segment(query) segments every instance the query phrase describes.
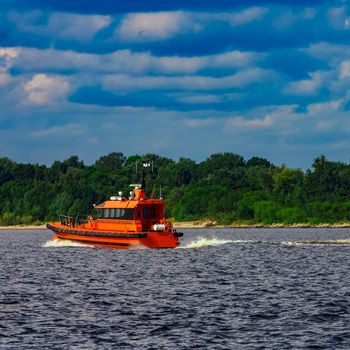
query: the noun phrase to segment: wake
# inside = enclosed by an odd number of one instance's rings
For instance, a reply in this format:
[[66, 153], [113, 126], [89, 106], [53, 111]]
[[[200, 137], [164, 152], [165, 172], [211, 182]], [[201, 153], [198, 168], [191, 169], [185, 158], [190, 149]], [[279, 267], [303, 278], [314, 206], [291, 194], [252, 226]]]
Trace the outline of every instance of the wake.
[[194, 240], [187, 243], [184, 243], [184, 245], [179, 244], [181, 245], [176, 249], [190, 249], [206, 247], [211, 246], [218, 246], [231, 243], [250, 243], [254, 241], [244, 240], [235, 240], [219, 239], [215, 237], [211, 238], [209, 238], [199, 237]]
[[[327, 246], [332, 246], [336, 245], [341, 246], [350, 246], [350, 239], [330, 240], [311, 240], [289, 241], [278, 241], [280, 242], [272, 241], [244, 240], [240, 240], [220, 239], [216, 237], [207, 238], [205, 237], [198, 237], [193, 240], [189, 242], [184, 242], [179, 245], [176, 249], [192, 249], [208, 247], [212, 247], [219, 246], [227, 244], [257, 244], [261, 243], [270, 244], [275, 244], [279, 245], [292, 247], [305, 246], [316, 246], [320, 245]], [[56, 239], [45, 242], [42, 246], [45, 248], [57, 248], [74, 247], [95, 248], [91, 245], [85, 244], [70, 240], [66, 239]], [[129, 249], [148, 249], [142, 245], [130, 247]]]
[[342, 246], [346, 246], [350, 245], [350, 239], [341, 239], [337, 240], [311, 240], [291, 241], [287, 241], [281, 242], [282, 245], [291, 246], [296, 246], [315, 245], [331, 245], [329, 246], [335, 245]]
[[74, 247], [78, 247], [93, 248], [93, 246], [85, 244], [70, 240], [66, 239], [55, 239], [47, 241], [43, 245], [43, 247], [48, 248], [55, 248]]
[[290, 247], [307, 246], [335, 246], [333, 245], [342, 246], [350, 246], [350, 239], [328, 240], [311, 240], [289, 241], [276, 241], [254, 240], [238, 240], [220, 239], [216, 237], [210, 238], [199, 237], [189, 242], [185, 242], [176, 248], [179, 249], [191, 249], [207, 247], [214, 246], [218, 246], [228, 244], [263, 244], [278, 245]]

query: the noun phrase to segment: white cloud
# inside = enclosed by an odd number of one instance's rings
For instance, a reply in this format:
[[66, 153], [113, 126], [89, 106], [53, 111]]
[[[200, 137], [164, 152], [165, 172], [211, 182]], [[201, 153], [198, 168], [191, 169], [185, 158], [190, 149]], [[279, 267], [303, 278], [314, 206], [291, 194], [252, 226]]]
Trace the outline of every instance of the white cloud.
[[247, 67], [254, 64], [264, 56], [263, 54], [252, 52], [244, 52], [236, 50], [214, 55], [187, 57], [171, 56], [159, 57], [151, 56], [152, 66], [160, 72], [165, 73], [194, 73], [204, 69], [226, 69], [235, 68], [235, 69]]
[[314, 104], [310, 104], [307, 108], [306, 112], [297, 112], [296, 105], [274, 106], [259, 107], [255, 110], [250, 110], [246, 115], [228, 118], [225, 119], [225, 131], [232, 133], [238, 136], [243, 135], [249, 138], [254, 138], [263, 135], [269, 139], [286, 144], [290, 143], [296, 145], [299, 143], [304, 147], [310, 142], [317, 140], [317, 145], [321, 144], [320, 137], [326, 133], [335, 134], [340, 131], [349, 133], [350, 129], [350, 123], [348, 120], [348, 112], [341, 109], [346, 100], [331, 100], [326, 102]]
[[68, 123], [68, 124], [61, 126], [55, 126], [50, 128], [34, 131], [33, 131], [29, 134], [34, 138], [38, 139], [42, 138], [53, 137], [60, 135], [67, 137], [68, 136], [77, 136], [82, 134], [83, 133], [83, 129], [82, 125], [74, 123]]
[[1, 72], [0, 70], [0, 85], [5, 85], [11, 81], [11, 76], [7, 73]]
[[327, 131], [331, 131], [336, 125], [337, 127], [337, 122], [333, 120], [325, 120], [318, 122], [315, 127], [316, 127], [316, 130], [322, 132]]
[[312, 20], [316, 17], [317, 13], [317, 12], [316, 8], [305, 8], [301, 10], [298, 10], [291, 8], [280, 12], [280, 13], [273, 21], [273, 23], [274, 27], [278, 30], [286, 30], [290, 28], [292, 26], [298, 24], [298, 22], [305, 21], [303, 22]]
[[313, 57], [326, 60], [334, 65], [347, 58], [350, 58], [350, 45], [344, 45], [332, 44], [324, 42], [319, 43], [310, 45], [307, 49], [303, 49], [300, 51], [304, 51]]
[[[4, 64], [8, 64], [10, 60], [15, 58], [18, 56], [19, 50], [20, 49], [14, 48], [8, 48], [0, 47], [0, 58], [5, 60], [4, 63]], [[1, 65], [3, 64], [2, 62]]]
[[284, 140], [306, 133], [311, 124], [315, 123], [316, 119], [307, 118], [307, 114], [296, 112], [297, 105], [272, 105], [270, 106], [259, 107], [249, 111], [244, 115], [226, 118], [224, 127], [226, 132], [240, 136], [243, 135], [250, 135], [254, 138], [264, 134], [264, 137], [272, 138], [282, 140]]
[[284, 90], [286, 94], [299, 95], [313, 95], [319, 92], [322, 87], [325, 87], [325, 83], [329, 78], [331, 72], [325, 72], [317, 71], [309, 74], [310, 78], [289, 83]]
[[178, 102], [192, 104], [208, 104], [208, 107], [210, 107], [209, 105], [215, 103], [226, 102], [233, 102], [241, 100], [243, 95], [242, 93], [224, 93], [224, 94], [219, 91], [217, 94], [190, 94], [186, 92], [182, 93], [177, 93], [169, 95], [174, 97]]
[[252, 129], [258, 128], [262, 128], [271, 127], [273, 124], [273, 120], [271, 116], [267, 115], [261, 119], [247, 119], [240, 116], [236, 117], [229, 118], [226, 122], [226, 128], [231, 129], [239, 129], [254, 128]]
[[320, 44], [309, 45], [311, 46], [304, 51], [313, 57], [326, 61], [330, 68], [328, 71], [318, 71], [310, 74], [310, 80], [295, 82], [286, 88], [285, 92], [293, 92], [294, 87], [294, 93], [299, 90], [309, 88], [310, 95], [318, 93], [321, 88], [329, 90], [332, 99], [338, 99], [344, 97], [350, 89], [350, 45], [340, 45], [325, 43], [318, 43]]
[[220, 101], [220, 97], [217, 95], [213, 95], [202, 94], [198, 95], [186, 95], [178, 97], [177, 99], [179, 102], [191, 104], [207, 104], [216, 103]]
[[200, 119], [190, 118], [186, 118], [182, 121], [185, 126], [191, 128], [195, 128], [207, 126], [215, 123], [217, 120], [213, 118]]
[[216, 78], [217, 77], [199, 76], [177, 76], [173, 77], [161, 76], [154, 77], [150, 76], [136, 77], [122, 74], [118, 75], [108, 75], [103, 79], [102, 83], [105, 88], [110, 90], [117, 91], [140, 90], [163, 89], [167, 90], [171, 89], [190, 90], [206, 90], [232, 88], [242, 88], [256, 82], [275, 80], [276, 76], [273, 71], [256, 68], [239, 71], [238, 73], [228, 76]]
[[13, 48], [1, 48], [0, 46], [0, 85], [4, 85], [10, 82], [11, 80], [11, 76], [8, 72], [11, 67], [12, 67], [13, 63], [13, 62], [17, 57], [19, 53], [19, 49]]
[[347, 9], [344, 5], [340, 7], [333, 7], [327, 10], [327, 17], [330, 24], [334, 27], [338, 29], [349, 29], [349, 18], [347, 15]]
[[350, 73], [350, 46], [346, 45], [330, 44], [331, 43], [321, 42], [323, 43], [313, 44], [308, 47], [309, 48], [299, 50], [305, 52], [309, 55], [319, 60], [323, 60], [327, 62], [331, 66], [334, 71], [333, 83], [338, 78], [342, 79], [346, 78]]
[[318, 113], [333, 112], [339, 110], [344, 101], [342, 99], [336, 100], [335, 100], [319, 103], [308, 104], [307, 110], [311, 115], [320, 114]]
[[106, 27], [112, 22], [110, 16], [92, 15], [65, 14], [59, 13], [55, 13], [49, 18], [48, 27], [50, 32], [54, 34], [63, 39], [75, 39], [77, 40], [82, 39], [87, 40], [92, 38], [97, 32]]
[[47, 19], [45, 14], [39, 11], [31, 11], [33, 12], [21, 13], [13, 12], [8, 15], [8, 18], [17, 25], [17, 29], [23, 32], [31, 33], [56, 38], [72, 40], [90, 40], [97, 32], [106, 27], [111, 23], [111, 16], [93, 15], [84, 15], [68, 13], [60, 13], [58, 12], [52, 13]]
[[243, 25], [253, 21], [262, 19], [268, 12], [268, 8], [258, 7], [252, 7], [240, 11], [229, 13], [187, 12], [181, 11], [141, 13], [129, 14], [124, 17], [116, 31], [116, 36], [120, 39], [125, 41], [142, 42], [161, 40], [165, 40], [173, 37], [177, 35], [191, 32], [194, 33], [203, 31], [210, 22], [219, 21], [229, 23], [232, 27]]
[[183, 32], [194, 31], [200, 30], [199, 26], [191, 22], [190, 16], [182, 11], [175, 11], [173, 12], [163, 12], [143, 13], [129, 14], [124, 17], [116, 33], [119, 38], [125, 41], [135, 41], [137, 42], [161, 40], [165, 40]]
[[57, 101], [64, 99], [69, 91], [70, 85], [68, 81], [61, 77], [57, 76], [49, 76], [45, 74], [36, 74], [24, 86], [24, 90], [27, 96], [27, 102], [34, 104], [51, 104]]
[[181, 57], [177, 56], [167, 57], [156, 57], [152, 56], [154, 57], [150, 57], [151, 63], [151, 69], [159, 72], [166, 73], [188, 73], [188, 74], [197, 72], [199, 70], [204, 68], [208, 64], [206, 57]]
[[260, 7], [251, 7], [241, 11], [233, 12], [213, 12], [211, 13], [207, 12], [203, 12], [195, 13], [197, 12], [188, 13], [191, 17], [192, 21], [204, 28], [207, 25], [211, 22], [224, 22], [228, 24], [233, 27], [244, 25], [261, 19], [269, 12], [268, 8]]
[[350, 76], [350, 61], [342, 61], [340, 65], [339, 77], [342, 79], [349, 78]]
[[143, 73], [182, 74], [192, 74], [204, 69], [238, 69], [256, 65], [256, 63], [264, 57], [264, 54], [253, 52], [244, 52], [236, 50], [214, 55], [188, 57], [172, 56], [155, 56], [147, 52], [133, 52], [129, 50], [120, 50], [107, 54], [99, 54], [81, 53], [73, 51], [63, 51], [51, 49], [15, 48], [16, 56], [11, 57], [11, 64], [23, 71], [71, 70], [106, 73], [131, 73], [135, 74]]
[[253, 21], [262, 19], [268, 12], [268, 8], [257, 7], [253, 7], [241, 11], [239, 12], [228, 14], [227, 18], [232, 26], [236, 26], [243, 25], [249, 23]]
[[264, 57], [264, 54], [260, 54], [253, 52], [244, 52], [235, 50], [224, 53], [211, 56], [206, 56], [208, 63], [208, 67], [219, 68], [235, 68], [248, 66], [254, 64], [258, 60]]

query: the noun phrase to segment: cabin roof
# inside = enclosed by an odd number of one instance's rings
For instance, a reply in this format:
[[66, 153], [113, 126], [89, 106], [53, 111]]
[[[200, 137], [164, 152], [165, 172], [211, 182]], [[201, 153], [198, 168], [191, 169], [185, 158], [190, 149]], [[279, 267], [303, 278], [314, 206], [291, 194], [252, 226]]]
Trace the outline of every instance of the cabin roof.
[[163, 200], [155, 199], [135, 200], [130, 200], [124, 199], [126, 200], [112, 200], [106, 201], [103, 203], [97, 205], [94, 207], [99, 209], [110, 208], [128, 208], [132, 209], [139, 205], [156, 205], [156, 204], [165, 206], [165, 201]]

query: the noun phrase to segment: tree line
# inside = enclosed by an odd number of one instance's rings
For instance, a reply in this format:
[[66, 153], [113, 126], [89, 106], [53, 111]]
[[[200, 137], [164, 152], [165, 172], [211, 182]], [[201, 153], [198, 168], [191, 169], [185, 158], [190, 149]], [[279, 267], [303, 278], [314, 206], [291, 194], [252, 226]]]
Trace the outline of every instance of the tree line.
[[91, 212], [92, 204], [102, 202], [122, 190], [126, 195], [130, 191], [129, 184], [140, 181], [140, 171], [142, 164], [148, 162], [152, 163], [152, 171], [146, 175], [147, 190], [149, 195], [153, 192], [155, 197], [159, 197], [159, 190], [167, 202], [167, 216], [179, 221], [202, 220], [214, 220], [222, 224], [242, 223], [251, 224], [261, 223], [265, 224], [282, 223], [286, 224], [301, 223], [317, 224], [350, 221], [350, 164], [328, 160], [322, 155], [314, 160], [311, 169], [304, 171], [283, 166], [276, 166], [264, 158], [256, 157], [246, 160], [242, 156], [232, 153], [217, 153], [199, 163], [187, 158], [181, 158], [177, 161], [154, 154], [126, 156], [119, 152], [114, 152], [99, 158], [93, 165], [86, 165], [75, 155], [63, 161], [55, 161], [51, 166], [17, 163], [5, 157], [0, 158], [0, 224], [5, 225], [40, 223], [56, 219], [62, 214], [87, 214]]

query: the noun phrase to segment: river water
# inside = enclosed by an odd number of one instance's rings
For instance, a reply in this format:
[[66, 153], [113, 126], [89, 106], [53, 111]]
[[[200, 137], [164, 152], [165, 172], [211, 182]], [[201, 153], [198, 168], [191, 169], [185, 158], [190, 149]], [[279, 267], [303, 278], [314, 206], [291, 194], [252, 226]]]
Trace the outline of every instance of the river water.
[[[50, 242], [50, 231], [0, 231], [0, 349], [308, 349], [350, 349], [350, 229], [199, 229], [194, 230], [182, 230], [185, 234], [180, 247], [172, 250], [125, 250], [93, 248], [64, 242], [59, 244]], [[335, 240], [343, 240], [339, 245]]]

